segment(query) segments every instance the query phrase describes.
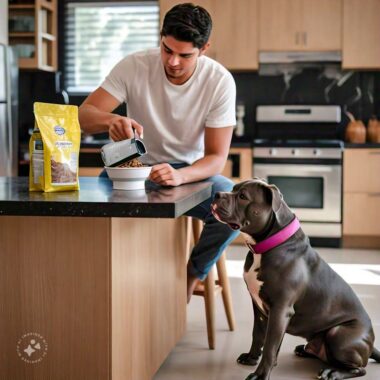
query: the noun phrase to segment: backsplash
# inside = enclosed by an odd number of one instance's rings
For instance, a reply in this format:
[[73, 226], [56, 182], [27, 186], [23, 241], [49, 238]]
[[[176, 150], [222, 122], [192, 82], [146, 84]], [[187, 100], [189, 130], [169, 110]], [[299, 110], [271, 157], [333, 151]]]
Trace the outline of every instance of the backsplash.
[[356, 118], [364, 121], [366, 125], [370, 117], [374, 114], [380, 117], [380, 72], [353, 72], [349, 71], [344, 72], [337, 69], [327, 70], [323, 66], [312, 68], [304, 68], [289, 76], [284, 81], [284, 74], [270, 75], [248, 72], [232, 72], [237, 86], [237, 104], [244, 104], [245, 108], [244, 126], [245, 136], [252, 137], [254, 133], [255, 110], [257, 105], [306, 104], [322, 105], [326, 104], [339, 105], [351, 112]]

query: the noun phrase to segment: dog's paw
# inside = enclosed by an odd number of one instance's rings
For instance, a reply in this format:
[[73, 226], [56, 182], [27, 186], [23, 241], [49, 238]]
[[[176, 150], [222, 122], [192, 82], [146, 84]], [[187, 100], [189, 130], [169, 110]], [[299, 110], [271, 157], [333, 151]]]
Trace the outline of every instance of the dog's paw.
[[253, 366], [257, 364], [259, 357], [256, 357], [250, 356], [250, 353], [242, 353], [237, 359], [237, 361], [239, 364]]
[[317, 378], [321, 380], [340, 380], [348, 378], [363, 376], [367, 373], [365, 369], [360, 367], [361, 368], [357, 368], [346, 370], [330, 369], [332, 368], [321, 369]]
[[306, 346], [304, 345], [299, 345], [295, 347], [294, 351], [295, 355], [300, 357], [307, 358], [316, 358], [317, 356], [311, 353], [306, 351]]

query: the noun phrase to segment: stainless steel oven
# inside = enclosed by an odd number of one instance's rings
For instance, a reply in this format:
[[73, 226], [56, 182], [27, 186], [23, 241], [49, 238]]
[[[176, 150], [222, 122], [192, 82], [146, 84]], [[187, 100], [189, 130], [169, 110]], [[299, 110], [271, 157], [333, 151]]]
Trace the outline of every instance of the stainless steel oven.
[[303, 223], [304, 230], [308, 235], [313, 237], [340, 238], [342, 234], [341, 220], [342, 204], [341, 188], [342, 184], [342, 148], [317, 148], [299, 147], [295, 148], [279, 147], [255, 147], [253, 171], [255, 176], [262, 178], [275, 185], [279, 188], [289, 206]]
[[331, 241], [326, 245], [339, 246], [342, 233], [342, 167], [343, 143], [339, 140], [340, 116], [340, 108], [335, 106], [262, 106], [257, 108], [256, 131], [256, 138], [253, 144], [253, 175], [262, 178], [278, 187], [283, 195], [285, 200], [301, 221], [305, 233], [315, 241]]

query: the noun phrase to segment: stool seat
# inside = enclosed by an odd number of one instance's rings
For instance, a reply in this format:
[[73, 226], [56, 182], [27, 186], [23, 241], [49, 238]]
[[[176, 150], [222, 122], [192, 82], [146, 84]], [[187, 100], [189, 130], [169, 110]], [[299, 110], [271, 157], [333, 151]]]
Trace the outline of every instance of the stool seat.
[[[209, 349], [215, 349], [215, 299], [217, 295], [221, 294], [223, 299], [224, 307], [230, 331], [235, 330], [235, 320], [232, 302], [231, 290], [226, 268], [226, 256], [224, 251], [218, 261], [209, 272], [205, 280], [198, 283], [193, 294], [195, 295], [204, 297]], [[192, 219], [192, 225], [194, 244], [198, 242], [203, 226], [203, 221], [193, 218]], [[215, 275], [215, 268], [216, 266], [217, 278]]]

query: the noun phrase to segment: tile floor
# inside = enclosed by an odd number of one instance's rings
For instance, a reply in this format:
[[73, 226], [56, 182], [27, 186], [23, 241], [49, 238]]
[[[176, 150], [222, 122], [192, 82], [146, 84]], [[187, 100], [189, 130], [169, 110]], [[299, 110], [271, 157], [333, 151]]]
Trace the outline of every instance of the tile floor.
[[[188, 308], [188, 325], [187, 332], [171, 353], [152, 380], [244, 380], [255, 368], [238, 365], [236, 359], [240, 353], [248, 351], [250, 346], [253, 320], [251, 302], [241, 275], [247, 248], [240, 246], [232, 246], [228, 249], [227, 256], [228, 272], [230, 277], [237, 328], [233, 333], [229, 331], [222, 304], [222, 300], [218, 296], [217, 305], [217, 324], [216, 349], [212, 351], [208, 349], [205, 317], [202, 297], [193, 297]], [[371, 318], [377, 339], [376, 345], [380, 350], [380, 250], [319, 249], [319, 252], [328, 263], [332, 264], [335, 270], [350, 283], [360, 298]], [[316, 359], [304, 359], [294, 356], [293, 351], [295, 345], [305, 342], [300, 338], [286, 335], [281, 348], [278, 360], [278, 366], [274, 368], [270, 380], [284, 380], [315, 379], [318, 371], [324, 365]], [[367, 367], [367, 374], [362, 380], [380, 380], [380, 364], [371, 361]]]

